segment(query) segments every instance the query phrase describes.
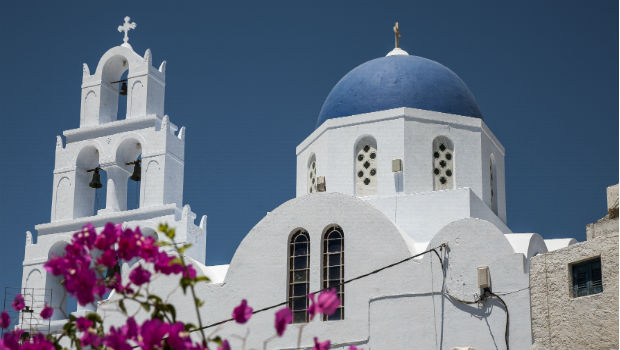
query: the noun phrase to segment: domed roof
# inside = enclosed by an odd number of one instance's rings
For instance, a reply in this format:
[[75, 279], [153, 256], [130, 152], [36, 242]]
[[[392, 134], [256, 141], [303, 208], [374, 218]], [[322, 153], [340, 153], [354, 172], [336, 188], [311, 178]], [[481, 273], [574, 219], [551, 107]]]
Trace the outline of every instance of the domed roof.
[[448, 68], [434, 61], [416, 56], [408, 55], [404, 51], [397, 49], [384, 57], [378, 58], [359, 65], [344, 76], [333, 88], [326, 99], [321, 109], [317, 123], [317, 127], [328, 119], [401, 107], [407, 107], [481, 118], [482, 116], [474, 97], [464, 82], [453, 72]]

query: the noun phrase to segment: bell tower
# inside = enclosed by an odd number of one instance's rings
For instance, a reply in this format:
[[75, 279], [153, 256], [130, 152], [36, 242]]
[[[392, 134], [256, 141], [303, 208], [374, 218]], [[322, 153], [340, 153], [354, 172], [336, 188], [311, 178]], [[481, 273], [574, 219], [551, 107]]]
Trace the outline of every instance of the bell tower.
[[[206, 216], [202, 216], [199, 225], [195, 224], [196, 214], [192, 212], [189, 205], [183, 205], [184, 147], [186, 129], [177, 127], [164, 112], [165, 72], [165, 60], [156, 69], [152, 64], [152, 55], [148, 48], [142, 57], [129, 44], [128, 31], [137, 26], [126, 16], [125, 23], [117, 28], [124, 33], [124, 42], [103, 54], [93, 74], [85, 62], [83, 68], [80, 117], [78, 128], [64, 131], [56, 140], [53, 191], [50, 222], [35, 226], [38, 233], [36, 244], [27, 232], [22, 287], [24, 293], [43, 289], [53, 291], [47, 303], [57, 308], [67, 308], [60, 281], [43, 269], [43, 265], [52, 254], [58, 255], [64, 253], [64, 246], [70, 242], [73, 233], [87, 223], [91, 223], [100, 230], [107, 222], [122, 223], [129, 228], [139, 226], [144, 234], [156, 236], [159, 223], [167, 223], [176, 228], [176, 241], [194, 244], [186, 252], [186, 256], [205, 264]], [[135, 208], [128, 208], [128, 184], [136, 189], [138, 200]], [[125, 115], [119, 115], [119, 104], [126, 97]], [[61, 312], [56, 312], [54, 317], [64, 317]], [[105, 202], [104, 206], [96, 207], [97, 202]]]

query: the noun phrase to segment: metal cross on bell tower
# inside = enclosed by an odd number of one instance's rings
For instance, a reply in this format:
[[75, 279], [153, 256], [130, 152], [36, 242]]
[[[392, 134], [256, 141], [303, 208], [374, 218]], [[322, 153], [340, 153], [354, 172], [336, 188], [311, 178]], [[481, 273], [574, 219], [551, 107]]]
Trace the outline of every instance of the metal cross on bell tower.
[[135, 29], [137, 25], [136, 24], [135, 22], [130, 22], [130, 18], [131, 17], [127, 16], [124, 19], [124, 24], [120, 26], [118, 26], [118, 31], [120, 32], [124, 32], [124, 36], [123, 40], [124, 42], [124, 46], [130, 45], [128, 43], [129, 38], [128, 35], [129, 30], [134, 29]]

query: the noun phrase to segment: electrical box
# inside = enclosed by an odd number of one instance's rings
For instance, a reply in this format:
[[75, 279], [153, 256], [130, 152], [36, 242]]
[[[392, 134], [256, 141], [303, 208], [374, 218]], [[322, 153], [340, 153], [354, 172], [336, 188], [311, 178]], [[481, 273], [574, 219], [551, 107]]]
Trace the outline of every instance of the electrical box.
[[393, 159], [392, 162], [392, 172], [401, 172], [402, 170], [402, 160], [400, 159]]
[[317, 181], [317, 191], [320, 192], [325, 192], [326, 190], [326, 186], [325, 177], [323, 176], [318, 176]]
[[478, 284], [480, 289], [483, 289], [490, 288], [490, 274], [488, 266], [481, 266], [480, 268], [479, 266], [477, 270], [478, 274]]

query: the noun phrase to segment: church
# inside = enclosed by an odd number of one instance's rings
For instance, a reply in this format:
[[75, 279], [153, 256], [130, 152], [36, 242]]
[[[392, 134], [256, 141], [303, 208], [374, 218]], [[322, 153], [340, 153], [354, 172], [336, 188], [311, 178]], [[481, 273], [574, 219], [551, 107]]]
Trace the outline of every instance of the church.
[[[77, 313], [97, 311], [110, 326], [124, 321], [112, 294], [105, 300], [71, 310], [59, 279], [42, 269], [49, 257], [62, 254], [73, 233], [89, 222], [100, 230], [108, 222], [122, 222], [127, 227], [140, 227], [143, 233], [156, 237], [158, 224], [166, 222], [177, 230], [176, 241], [193, 244], [184, 257], [212, 282], [197, 286], [197, 293], [205, 303], [201, 310], [203, 324], [214, 326], [207, 330], [229, 340], [233, 349], [304, 349], [313, 347], [313, 336], [331, 340], [333, 349], [345, 349], [352, 345], [366, 349], [529, 349], [533, 343], [530, 304], [530, 258], [574, 244], [574, 239], [545, 240], [537, 233], [515, 233], [507, 226], [505, 149], [487, 125], [471, 91], [458, 75], [438, 62], [409, 54], [400, 47], [398, 22], [394, 27], [395, 48], [352, 69], [330, 90], [319, 112], [316, 126], [296, 148], [296, 196], [266, 214], [246, 235], [228, 265], [205, 266], [207, 225], [206, 214], [199, 218], [183, 200], [185, 126], [178, 127], [165, 112], [166, 61], [155, 65], [150, 49], [141, 55], [133, 50], [127, 33], [136, 26], [127, 16], [119, 31], [124, 33], [123, 43], [106, 51], [95, 68], [83, 65], [79, 127], [57, 136], [50, 222], [37, 225], [37, 242], [27, 231], [22, 286], [26, 300], [42, 298], [50, 305]], [[285, 302], [293, 312], [293, 323], [283, 337], [274, 337], [274, 309], [254, 315], [245, 326], [225, 321], [243, 298], [256, 310]], [[196, 322], [191, 297], [183, 294], [173, 277], [156, 276], [149, 288], [172, 301], [185, 322]], [[333, 315], [308, 321], [308, 293], [334, 287], [343, 303]], [[20, 325], [53, 332], [62, 327], [65, 316], [57, 311], [49, 323], [37, 319], [36, 311]], [[138, 204], [132, 206], [128, 198], [131, 186], [137, 186]], [[133, 266], [124, 265], [121, 270], [125, 277]], [[106, 206], [98, 209], [97, 200], [103, 196]], [[134, 306], [139, 318], [147, 316]]]

